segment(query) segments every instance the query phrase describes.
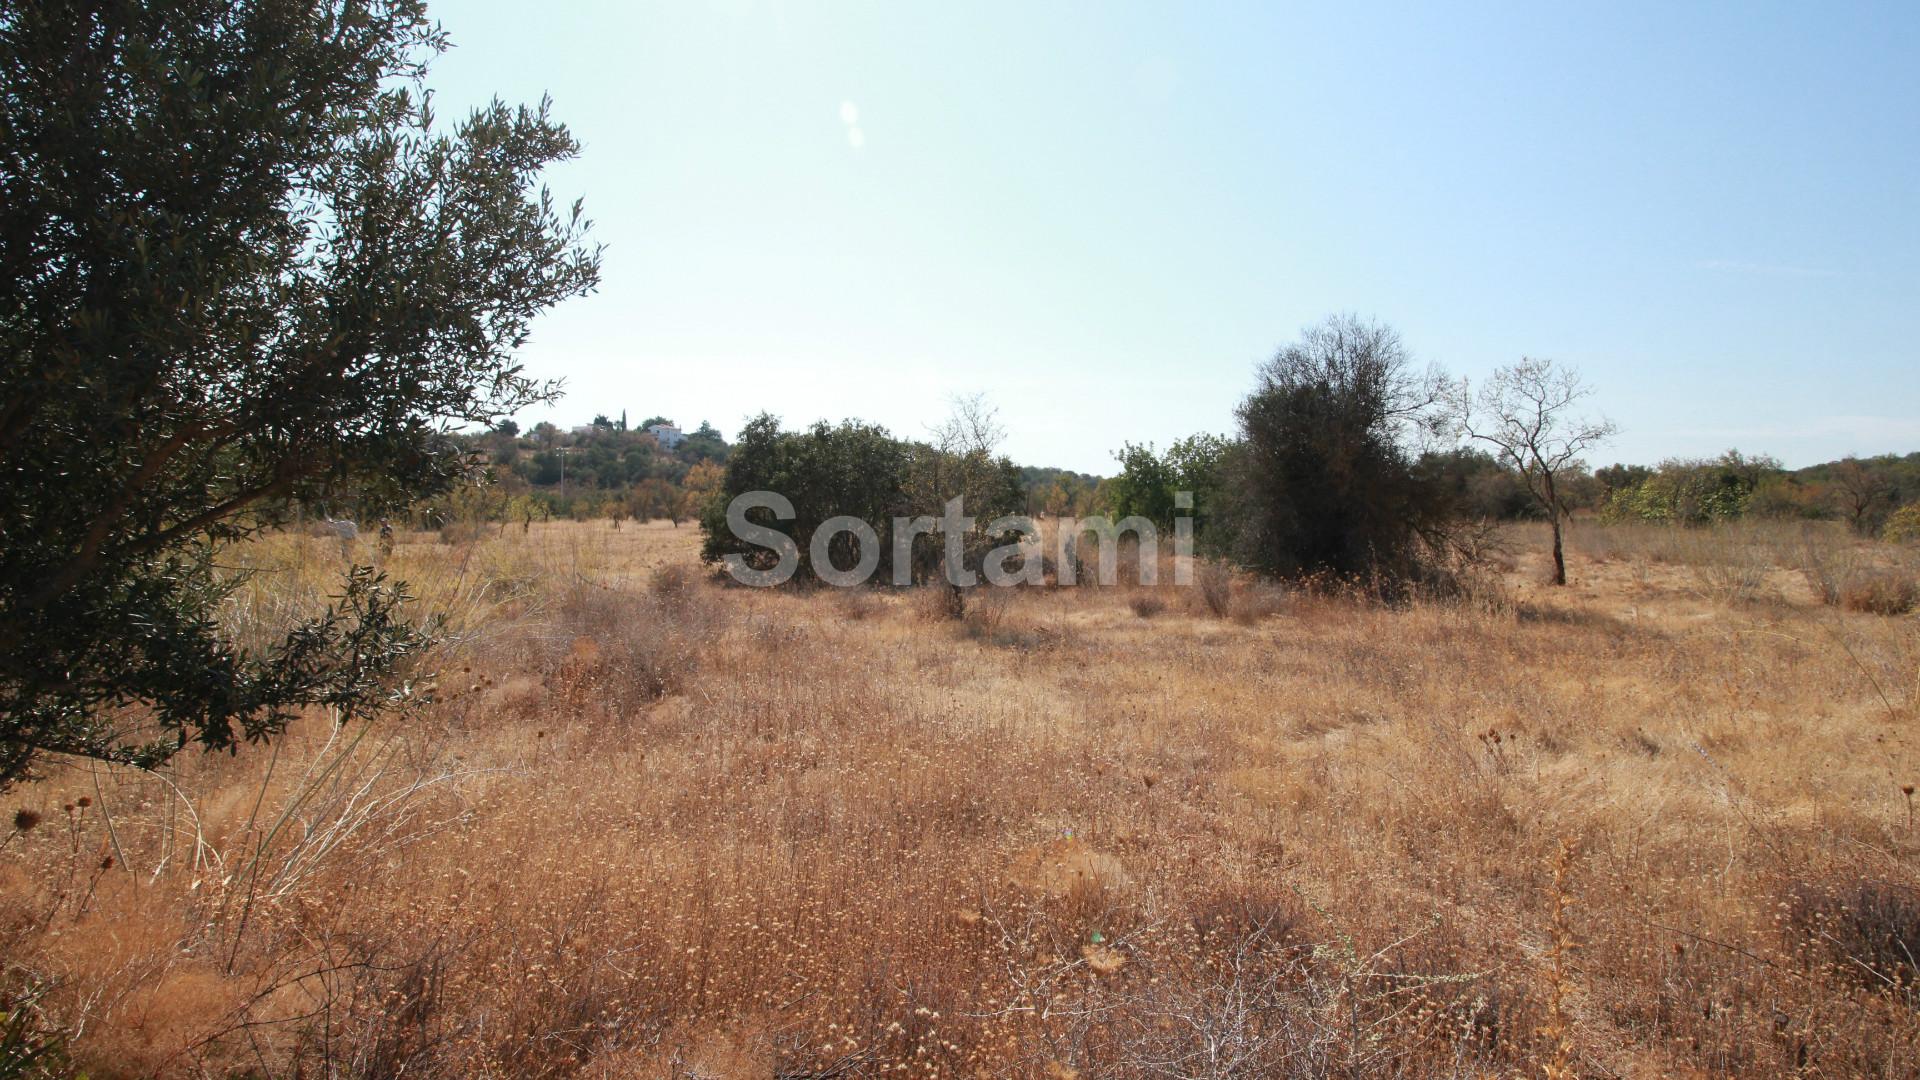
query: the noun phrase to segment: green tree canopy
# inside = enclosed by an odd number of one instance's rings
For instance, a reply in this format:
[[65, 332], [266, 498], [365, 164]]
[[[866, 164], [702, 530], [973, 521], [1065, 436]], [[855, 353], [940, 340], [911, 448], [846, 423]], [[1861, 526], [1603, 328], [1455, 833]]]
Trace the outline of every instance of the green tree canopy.
[[1438, 373], [1417, 374], [1397, 333], [1387, 327], [1340, 315], [1310, 328], [1260, 369], [1257, 387], [1239, 408], [1242, 451], [1235, 455], [1235, 541], [1247, 566], [1283, 576], [1324, 573], [1342, 577], [1366, 575], [1388, 585], [1420, 574], [1423, 546], [1432, 546], [1452, 514], [1443, 489], [1415, 470], [1410, 437], [1418, 428], [1437, 425]]
[[335, 610], [256, 654], [225, 640], [212, 616], [223, 586], [212, 560], [219, 547], [284, 522], [298, 505], [359, 505], [366, 514], [445, 488], [467, 468], [446, 434], [450, 425], [490, 425], [556, 391], [525, 376], [512, 358], [536, 313], [597, 283], [598, 253], [584, 244], [580, 206], [560, 210], [536, 181], [543, 166], [576, 153], [574, 139], [540, 107], [485, 106], [448, 129], [434, 122], [422, 79], [445, 40], [416, 0], [183, 0], [176, 2], [21, 0], [0, 10], [0, 533], [0, 786], [25, 776], [41, 751], [151, 764], [193, 740], [213, 748], [272, 734], [302, 705], [366, 708], [381, 701], [382, 674], [416, 643], [393, 612], [400, 595], [367, 572], [349, 576]]

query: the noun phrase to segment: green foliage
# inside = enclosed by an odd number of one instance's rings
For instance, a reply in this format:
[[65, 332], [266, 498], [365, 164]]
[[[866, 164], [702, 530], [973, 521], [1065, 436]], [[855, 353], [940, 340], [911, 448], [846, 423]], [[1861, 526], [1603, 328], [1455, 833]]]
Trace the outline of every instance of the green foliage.
[[1903, 507], [1890, 514], [1882, 532], [1882, 538], [1888, 542], [1901, 543], [1920, 543], [1920, 503], [1914, 503]]
[[1155, 454], [1151, 445], [1125, 444], [1115, 455], [1121, 467], [1106, 490], [1111, 514], [1116, 519], [1132, 516], [1142, 517], [1162, 527], [1170, 526], [1175, 514], [1175, 494], [1178, 483], [1175, 465]]
[[1099, 477], [1059, 468], [1024, 466], [1020, 468], [1020, 482], [1027, 495], [1027, 512], [1037, 515], [1070, 515], [1079, 516], [1090, 513], [1095, 489], [1103, 481]]
[[1256, 389], [1239, 408], [1243, 450], [1234, 456], [1235, 541], [1245, 564], [1278, 575], [1327, 574], [1343, 578], [1366, 575], [1386, 586], [1413, 579], [1422, 573], [1423, 545], [1451, 516], [1441, 489], [1416, 471], [1407, 443], [1409, 428], [1428, 420], [1434, 392], [1410, 373], [1411, 362], [1396, 333], [1383, 326], [1339, 316], [1311, 329], [1262, 368]]
[[1733, 449], [1714, 460], [1669, 459], [1634, 486], [1613, 489], [1600, 508], [1600, 520], [1610, 523], [1637, 522], [1697, 525], [1737, 519], [1748, 515], [1756, 491], [1782, 474], [1777, 462], [1765, 456], [1750, 458]]
[[[610, 425], [596, 423], [577, 434], [564, 434], [549, 425], [541, 425], [524, 437], [503, 437], [495, 433], [459, 437], [463, 447], [488, 452], [503, 481], [516, 485], [547, 489], [564, 512], [571, 512], [570, 499], [596, 491], [595, 503], [604, 503], [609, 494], [619, 497], [652, 479], [680, 485], [690, 470], [701, 463], [724, 461], [730, 449], [720, 433], [705, 423], [673, 449], [663, 447], [643, 428], [623, 428], [616, 421]], [[563, 452], [566, 497], [560, 492]]]
[[[715, 562], [732, 553], [770, 561], [770, 552], [735, 537], [726, 522], [727, 505], [737, 496], [754, 491], [775, 492], [793, 501], [796, 517], [782, 522], [763, 511], [749, 512], [749, 519], [792, 537], [800, 548], [802, 572], [810, 569], [812, 537], [825, 520], [841, 514], [872, 524], [879, 540], [879, 576], [893, 575], [893, 518], [924, 515], [938, 518], [947, 499], [963, 497], [965, 512], [977, 520], [975, 532], [983, 536], [993, 518], [1020, 512], [1024, 500], [1019, 471], [1008, 459], [994, 457], [982, 447], [945, 447], [895, 440], [885, 428], [850, 420], [834, 425], [821, 421], [804, 431], [783, 431], [777, 418], [764, 413], [747, 423], [730, 453], [718, 492], [702, 507], [703, 557]], [[841, 532], [828, 550], [836, 568], [851, 568], [861, 556], [855, 536]], [[937, 562], [936, 537], [921, 537], [915, 545], [917, 581]]]
[[1429, 451], [1422, 454], [1417, 465], [1419, 474], [1444, 494], [1456, 513], [1471, 518], [1501, 521], [1540, 519], [1544, 515], [1541, 506], [1518, 475], [1489, 453], [1472, 447], [1460, 447], [1443, 451]]
[[1814, 520], [1830, 518], [1833, 513], [1830, 498], [1822, 486], [1804, 481], [1798, 476], [1782, 472], [1761, 477], [1748, 500], [1747, 512], [1750, 516], [1773, 519], [1803, 519]]
[[1638, 465], [1617, 464], [1595, 470], [1594, 476], [1601, 486], [1603, 500], [1618, 491], [1634, 488], [1647, 481], [1653, 476], [1654, 470], [1646, 466]]
[[681, 459], [692, 464], [723, 461], [728, 453], [728, 447], [721, 433], [704, 420], [699, 427], [686, 435], [676, 452]]
[[[1115, 520], [1134, 515], [1145, 518], [1164, 530], [1171, 530], [1177, 517], [1192, 518], [1196, 541], [1213, 546], [1224, 544], [1226, 498], [1229, 462], [1237, 447], [1231, 440], [1201, 432], [1173, 443], [1164, 454], [1156, 455], [1152, 447], [1126, 443], [1116, 455], [1122, 470], [1102, 485], [1102, 511]], [[1184, 491], [1192, 500], [1184, 509], [1178, 505], [1177, 496]]]
[[53, 1080], [76, 1075], [66, 1050], [65, 1039], [57, 1032], [48, 1029], [40, 1012], [38, 990], [29, 988], [9, 999], [0, 996], [0, 1080]]
[[[735, 537], [725, 522], [726, 505], [735, 497], [751, 491], [773, 491], [793, 501], [797, 518], [782, 523], [763, 510], [749, 518], [794, 538], [800, 549], [803, 569], [809, 565], [809, 548], [813, 534], [826, 519], [844, 514], [872, 523], [880, 535], [882, 566], [890, 563], [891, 531], [887, 522], [905, 509], [904, 493], [911, 450], [881, 427], [850, 420], [836, 426], [821, 422], [804, 432], [783, 432], [776, 417], [763, 413], [745, 425], [730, 456], [719, 496], [703, 509], [703, 558], [716, 561], [728, 554], [767, 555], [765, 551]], [[844, 553], [836, 565], [851, 566], [858, 552]], [[854, 544], [854, 538], [843, 534], [836, 543], [844, 547]]]
[[409, 652], [413, 638], [392, 615], [400, 593], [364, 575], [350, 579], [335, 613], [292, 632], [279, 651], [255, 657], [224, 643], [213, 616], [224, 585], [210, 569], [219, 547], [287, 522], [302, 504], [379, 513], [452, 486], [470, 466], [446, 431], [450, 423], [489, 426], [556, 391], [526, 378], [511, 358], [535, 314], [596, 284], [598, 254], [583, 246], [580, 207], [561, 212], [533, 183], [543, 165], [574, 156], [576, 143], [541, 109], [487, 105], [446, 131], [426, 107], [421, 80], [444, 39], [415, 0], [145, 3], [50, 1], [8, 5], [0, 23], [0, 535], [0, 787], [24, 776], [41, 750], [151, 763], [189, 741], [216, 748], [271, 734], [301, 705], [373, 706], [380, 701], [379, 670]]
[[1165, 460], [1172, 474], [1176, 490], [1190, 492], [1194, 498], [1191, 513], [1195, 520], [1196, 535], [1202, 537], [1225, 527], [1225, 493], [1230, 462], [1238, 450], [1237, 444], [1226, 438], [1206, 433], [1197, 433], [1174, 443], [1167, 450]]

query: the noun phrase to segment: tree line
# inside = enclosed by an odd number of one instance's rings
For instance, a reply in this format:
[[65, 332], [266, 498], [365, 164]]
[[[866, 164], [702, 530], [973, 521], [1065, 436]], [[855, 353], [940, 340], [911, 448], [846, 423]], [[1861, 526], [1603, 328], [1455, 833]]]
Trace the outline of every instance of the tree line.
[[669, 445], [648, 429], [658, 425], [674, 426], [664, 417], [652, 417], [636, 428], [601, 414], [590, 424], [566, 431], [547, 421], [523, 431], [509, 418], [486, 432], [458, 436], [459, 442], [476, 464], [483, 483], [419, 504], [412, 515], [419, 524], [438, 527], [483, 522], [527, 524], [555, 519], [668, 520], [675, 525], [698, 517], [700, 507], [717, 486], [730, 447], [721, 432], [705, 422]]
[[[711, 560], [766, 551], [736, 535], [725, 514], [730, 500], [749, 491], [775, 491], [789, 498], [797, 511], [792, 520], [754, 522], [790, 536], [804, 553], [812, 533], [831, 517], [848, 515], [885, 529], [897, 517], [937, 512], [946, 499], [964, 494], [967, 512], [984, 522], [1004, 514], [1071, 511], [1140, 519], [1171, 532], [1177, 518], [1188, 519], [1205, 550], [1274, 576], [1339, 578], [1395, 597], [1417, 587], [1441, 587], [1484, 545], [1486, 515], [1472, 513], [1471, 496], [1488, 490], [1487, 476], [1505, 477], [1501, 500], [1536, 512], [1552, 524], [1557, 580], [1565, 581], [1559, 530], [1581, 495], [1582, 455], [1610, 434], [1612, 425], [1578, 415], [1588, 390], [1572, 370], [1524, 359], [1476, 389], [1416, 366], [1397, 333], [1383, 325], [1340, 315], [1308, 329], [1259, 370], [1255, 387], [1236, 412], [1240, 430], [1233, 436], [1195, 435], [1161, 451], [1129, 443], [1119, 451], [1119, 474], [1068, 495], [1060, 476], [1046, 477], [1047, 492], [1037, 498], [1034, 481], [993, 450], [1000, 437], [981, 401], [967, 402], [931, 443], [897, 440], [882, 428], [853, 421], [790, 432], [768, 415], [753, 421], [728, 456], [722, 482], [703, 511], [704, 555]], [[878, 544], [883, 562], [895, 558], [891, 538], [883, 533]], [[848, 549], [842, 567], [864, 553]], [[1004, 538], [979, 536], [981, 546]]]

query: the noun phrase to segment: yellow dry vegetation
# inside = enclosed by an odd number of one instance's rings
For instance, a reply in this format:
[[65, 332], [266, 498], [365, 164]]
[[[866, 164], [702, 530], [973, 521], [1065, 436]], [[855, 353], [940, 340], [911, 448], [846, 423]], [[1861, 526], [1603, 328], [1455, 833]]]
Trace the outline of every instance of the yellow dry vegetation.
[[[447, 622], [411, 713], [371, 725], [314, 714], [276, 743], [228, 757], [182, 756], [164, 776], [69, 764], [8, 797], [46, 819], [0, 847], [0, 945], [11, 984], [38, 983], [42, 1019], [72, 1032], [72, 1055], [93, 1078], [163, 1076], [1593, 1076], [1914, 1075], [1920, 1068], [1913, 948], [1920, 932], [1913, 729], [1920, 716], [1920, 620], [1827, 601], [1795, 537], [1576, 529], [1571, 588], [1542, 587], [1535, 536], [1470, 596], [1389, 607], [1235, 581], [1227, 617], [1175, 585], [1020, 590], [945, 621], [905, 591], [733, 588], [697, 566], [692, 528], [560, 522], [489, 532], [457, 544], [404, 535], [387, 568]], [[324, 601], [340, 560], [333, 545], [288, 534], [237, 553], [257, 569], [226, 613], [234, 635], [256, 644]], [[1822, 536], [1829, 556], [1897, 575], [1905, 555]]]

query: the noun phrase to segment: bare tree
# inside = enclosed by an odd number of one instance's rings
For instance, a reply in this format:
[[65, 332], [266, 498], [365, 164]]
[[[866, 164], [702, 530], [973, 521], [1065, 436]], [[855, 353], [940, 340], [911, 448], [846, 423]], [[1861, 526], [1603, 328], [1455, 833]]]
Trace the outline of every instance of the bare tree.
[[1856, 457], [1849, 455], [1831, 466], [1829, 470], [1834, 498], [1854, 533], [1864, 535], [1875, 531], [1880, 512], [1892, 503], [1893, 490], [1885, 475], [1873, 469]]
[[1525, 358], [1499, 370], [1475, 393], [1463, 379], [1451, 401], [1459, 432], [1468, 438], [1493, 446], [1502, 462], [1517, 472], [1548, 518], [1552, 527], [1553, 584], [1566, 585], [1562, 527], [1568, 516], [1566, 475], [1579, 469], [1582, 455], [1611, 437], [1618, 429], [1606, 418], [1592, 419], [1575, 414], [1575, 406], [1592, 393], [1575, 369], [1542, 359]]
[[[994, 535], [987, 526], [1000, 515], [1018, 512], [1023, 504], [1017, 471], [998, 450], [1006, 435], [995, 408], [983, 393], [952, 398], [950, 415], [940, 424], [930, 429], [930, 442], [917, 461], [908, 484], [908, 499], [923, 512], [940, 511], [950, 500], [958, 499], [973, 522], [959, 541], [961, 563], [968, 569], [977, 568], [985, 552], [1007, 538]], [[965, 613], [965, 596], [961, 585], [949, 579], [946, 589], [946, 611], [956, 619]]]

